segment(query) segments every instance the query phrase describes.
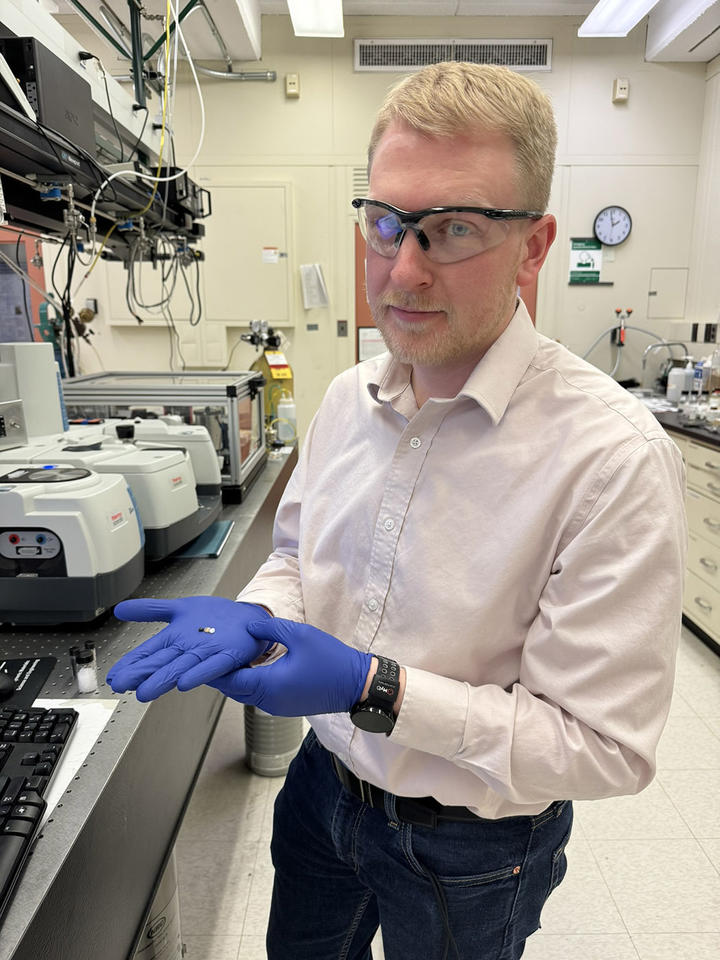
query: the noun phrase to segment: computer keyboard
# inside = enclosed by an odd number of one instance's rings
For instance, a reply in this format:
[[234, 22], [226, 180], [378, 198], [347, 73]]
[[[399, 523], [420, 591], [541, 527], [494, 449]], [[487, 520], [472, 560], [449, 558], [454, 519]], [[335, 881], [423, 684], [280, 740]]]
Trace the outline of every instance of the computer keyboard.
[[36, 837], [46, 809], [46, 802], [43, 797], [59, 765], [59, 761], [75, 727], [79, 713], [73, 709], [20, 708], [5, 706], [0, 709], [0, 918], [5, 911], [25, 861]]

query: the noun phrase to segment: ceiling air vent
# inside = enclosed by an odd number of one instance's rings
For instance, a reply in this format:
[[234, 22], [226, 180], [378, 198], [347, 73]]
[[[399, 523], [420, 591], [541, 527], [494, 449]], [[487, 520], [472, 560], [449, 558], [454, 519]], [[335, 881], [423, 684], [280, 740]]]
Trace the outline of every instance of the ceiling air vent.
[[411, 72], [429, 64], [445, 61], [459, 61], [506, 66], [517, 71], [551, 71], [552, 39], [465, 39], [355, 39], [354, 44], [354, 69], [359, 72]]

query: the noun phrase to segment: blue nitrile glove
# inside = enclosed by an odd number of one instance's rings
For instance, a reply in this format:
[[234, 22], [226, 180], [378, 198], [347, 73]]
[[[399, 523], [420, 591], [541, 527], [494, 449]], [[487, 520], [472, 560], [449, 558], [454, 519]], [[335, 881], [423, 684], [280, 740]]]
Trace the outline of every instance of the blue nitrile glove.
[[267, 649], [269, 643], [248, 633], [247, 624], [272, 617], [265, 609], [257, 605], [211, 596], [197, 596], [178, 599], [134, 599], [121, 602], [113, 610], [119, 620], [147, 622], [166, 621], [169, 625], [120, 659], [109, 671], [107, 681], [116, 693], [137, 690], [137, 699], [144, 702], [154, 699], [174, 688], [179, 676], [201, 662], [218, 676], [232, 671], [253, 661]]
[[239, 669], [220, 678], [209, 662], [200, 664], [187, 671], [178, 681], [178, 689], [185, 690], [206, 682], [227, 696], [240, 702], [255, 705], [267, 713], [280, 716], [307, 716], [324, 713], [347, 712], [360, 699], [371, 664], [371, 654], [359, 651], [315, 627], [278, 618], [247, 622], [247, 631], [260, 642], [283, 644], [288, 652], [273, 662], [259, 667]]

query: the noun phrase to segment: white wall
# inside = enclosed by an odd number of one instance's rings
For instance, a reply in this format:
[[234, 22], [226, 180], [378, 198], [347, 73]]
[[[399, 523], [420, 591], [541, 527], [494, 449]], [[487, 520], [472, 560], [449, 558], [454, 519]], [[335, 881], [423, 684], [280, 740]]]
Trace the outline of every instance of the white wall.
[[[338, 40], [295, 39], [287, 17], [263, 17], [263, 59], [244, 68], [277, 70], [278, 83], [244, 83], [202, 79], [208, 129], [193, 178], [208, 184], [230, 177], [239, 183], [289, 183], [292, 196], [289, 231], [290, 325], [284, 331], [292, 343], [287, 352], [295, 372], [299, 425], [303, 433], [331, 377], [354, 362], [354, 292], [352, 195], [354, 175], [362, 177], [367, 139], [376, 108], [396, 75], [353, 72], [353, 37], [553, 37], [553, 71], [532, 74], [552, 98], [559, 128], [558, 164], [551, 205], [559, 223], [559, 237], [540, 278], [537, 327], [581, 354], [614, 319], [614, 307], [633, 307], [633, 323], [665, 335], [681, 317], [648, 319], [648, 291], [653, 268], [690, 269], [693, 230], [706, 93], [706, 65], [644, 62], [644, 25], [622, 40], [579, 40], [575, 34], [581, 18], [346, 18], [346, 37]], [[106, 368], [167, 368], [169, 351], [166, 330], [110, 325], [108, 317], [123, 311], [116, 294], [120, 264], [100, 267], [83, 289], [102, 302], [94, 342]], [[594, 213], [613, 202], [630, 210], [634, 226], [630, 239], [606, 259], [602, 277], [614, 286], [568, 287], [569, 237], [591, 236]], [[210, 257], [203, 267], [203, 288], [224, 291], [228, 309], [242, 314], [243, 284], [252, 282], [259, 269], [257, 261], [219, 270]], [[199, 112], [196, 91], [189, 83], [177, 93], [176, 143], [179, 162], [191, 158], [198, 140]], [[304, 311], [297, 266], [315, 262], [321, 263], [329, 287], [330, 307]], [[630, 334], [618, 378], [640, 377], [640, 358], [649, 338]], [[208, 316], [218, 326], [198, 328], [225, 339], [226, 354], [246, 327]], [[610, 102], [614, 77], [630, 79], [630, 102], [617, 105]], [[284, 75], [291, 72], [300, 74], [300, 100], [285, 99]], [[246, 369], [256, 354], [244, 343], [233, 354], [233, 369]], [[610, 347], [605, 342], [589, 358], [605, 369], [611, 368]], [[336, 320], [349, 320], [351, 335], [346, 339], [336, 337]], [[98, 368], [96, 356], [83, 345], [83, 362], [88, 371]], [[689, 271], [691, 302], [705, 304]], [[714, 264], [696, 255], [692, 270], [713, 269]], [[257, 224], [236, 223], [236, 231], [257, 230]], [[189, 339], [189, 351], [200, 357], [203, 349]], [[237, 240], [223, 228], [223, 240], [232, 246]], [[205, 226], [216, 243], [211, 216]]]
[[717, 267], [720, 262], [720, 180], [720, 57], [716, 57], [707, 67], [705, 104], [696, 207], [696, 214], [694, 219], [690, 270], [691, 278], [687, 315], [688, 319], [705, 323], [720, 323], [720, 272]]

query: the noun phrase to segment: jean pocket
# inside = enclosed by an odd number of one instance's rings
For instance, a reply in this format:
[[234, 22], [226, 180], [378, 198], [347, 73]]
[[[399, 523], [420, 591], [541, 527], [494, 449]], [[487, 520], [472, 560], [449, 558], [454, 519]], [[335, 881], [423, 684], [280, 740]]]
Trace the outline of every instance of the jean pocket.
[[552, 864], [550, 882], [548, 889], [548, 895], [561, 883], [565, 876], [567, 869], [567, 859], [565, 851], [572, 831], [568, 831], [560, 844], [554, 851], [552, 857]]
[[453, 824], [456, 830], [444, 831], [442, 838], [433, 831], [418, 830], [410, 825], [402, 825], [401, 842], [406, 860], [418, 876], [426, 876], [431, 872], [444, 887], [457, 889], [479, 887], [502, 883], [510, 880], [516, 882], [521, 871], [524, 852], [521, 848], [513, 854], [510, 849], [500, 849], [478, 841], [469, 825]]

